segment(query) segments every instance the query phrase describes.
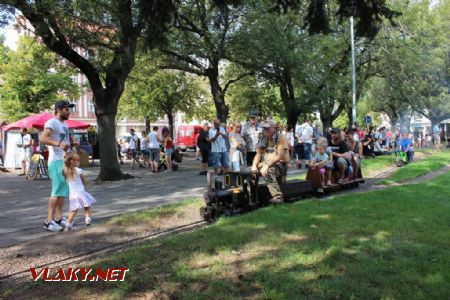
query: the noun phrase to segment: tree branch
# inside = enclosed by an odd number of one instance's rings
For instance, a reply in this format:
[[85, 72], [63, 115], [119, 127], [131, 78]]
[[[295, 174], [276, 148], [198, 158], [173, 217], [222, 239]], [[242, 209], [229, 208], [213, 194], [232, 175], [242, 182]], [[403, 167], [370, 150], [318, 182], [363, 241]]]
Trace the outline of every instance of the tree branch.
[[61, 38], [63, 36], [56, 22], [52, 22], [52, 26], [47, 24], [44, 17], [47, 13], [43, 14], [37, 10], [35, 11], [32, 4], [30, 4], [26, 1], [22, 0], [16, 0], [11, 2], [11, 5], [21, 11], [24, 16], [31, 24], [35, 28], [37, 35], [41, 37], [45, 45], [51, 50], [65, 58], [79, 68], [87, 77], [93, 90], [97, 92], [103, 93], [103, 86], [97, 69], [87, 60], [80, 55], [70, 47], [65, 38], [58, 39], [53, 33], [57, 33]]
[[249, 76], [254, 75], [254, 71], [249, 71], [249, 72], [241, 74], [237, 77], [234, 79], [229, 80], [224, 86], [223, 91], [224, 95], [225, 94], [230, 85], [233, 84], [238, 81], [247, 76]]

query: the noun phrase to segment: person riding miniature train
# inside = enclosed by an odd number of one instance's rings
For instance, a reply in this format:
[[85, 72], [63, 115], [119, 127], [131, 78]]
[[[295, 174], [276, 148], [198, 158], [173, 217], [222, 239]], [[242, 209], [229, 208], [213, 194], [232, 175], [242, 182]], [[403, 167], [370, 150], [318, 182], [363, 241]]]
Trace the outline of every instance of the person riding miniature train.
[[269, 202], [274, 203], [283, 203], [284, 201], [282, 192], [280, 187], [280, 183], [284, 183], [286, 179], [289, 159], [289, 147], [287, 139], [285, 135], [278, 132], [275, 127], [275, 122], [268, 118], [262, 125], [263, 131], [256, 148], [256, 155], [253, 161], [252, 168], [253, 171], [259, 170], [267, 183], [268, 188], [272, 198]]
[[331, 171], [333, 167], [333, 156], [332, 152], [327, 153], [328, 143], [326, 138], [319, 138], [317, 142], [317, 147], [316, 145], [317, 150], [311, 162], [310, 167], [311, 171], [318, 167], [320, 173], [321, 181], [321, 186], [332, 186], [331, 180], [332, 174], [331, 176]]
[[337, 172], [338, 170], [340, 175], [336, 183], [344, 183], [346, 180], [346, 176], [350, 166], [349, 162], [353, 159], [350, 154], [348, 145], [341, 137], [340, 130], [337, 128], [333, 128], [330, 133], [331, 133], [331, 138], [329, 142], [329, 147], [333, 155], [332, 154], [333, 162], [333, 171]]
[[398, 150], [401, 151], [406, 152], [408, 162], [412, 162], [414, 155], [414, 151], [413, 142], [411, 138], [409, 138], [409, 136], [407, 132], [405, 132], [404, 131], [403, 136], [399, 141]]

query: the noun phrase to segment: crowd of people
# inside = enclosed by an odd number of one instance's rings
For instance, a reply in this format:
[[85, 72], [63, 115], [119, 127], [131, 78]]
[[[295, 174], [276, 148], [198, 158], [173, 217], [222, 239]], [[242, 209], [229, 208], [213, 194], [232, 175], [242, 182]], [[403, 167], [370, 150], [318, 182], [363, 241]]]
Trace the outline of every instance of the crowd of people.
[[141, 139], [137, 136], [134, 129], [130, 129], [130, 134], [125, 141], [118, 141], [117, 146], [118, 159], [123, 164], [123, 156], [126, 155], [126, 157], [132, 160], [132, 169], [134, 169], [136, 163], [139, 168], [150, 167], [153, 173], [160, 172], [163, 168], [160, 167], [164, 165], [164, 170], [174, 170], [172, 161], [174, 152], [174, 142], [170, 135], [170, 130], [166, 127], [162, 128], [161, 134], [159, 134], [159, 126], [154, 126], [151, 132], [141, 131]]
[[[402, 151], [407, 152], [408, 160], [413, 161], [415, 142], [414, 135], [406, 132], [401, 134], [400, 130], [394, 131], [381, 127], [376, 130], [372, 127], [365, 129], [355, 124], [350, 128], [328, 128], [323, 132], [318, 125], [313, 126], [310, 120], [305, 120], [303, 124], [296, 129], [276, 124], [270, 117], [259, 123], [257, 112], [250, 112], [248, 121], [243, 125], [239, 122], [232, 123], [227, 128], [219, 119], [215, 119], [212, 125], [205, 123], [202, 132], [198, 135], [197, 144], [202, 156], [200, 175], [206, 175], [208, 167], [212, 167], [216, 175], [222, 174], [231, 170], [235, 172], [247, 167], [261, 172], [269, 186], [274, 202], [282, 201], [279, 184], [286, 176], [288, 167], [296, 167], [300, 169], [319, 168], [323, 185], [331, 185], [335, 183], [343, 183], [358, 176], [361, 169], [361, 163], [364, 158], [373, 159], [379, 155], [391, 154], [395, 151]], [[331, 174], [333, 171], [340, 175], [333, 183]]]
[[[230, 171], [238, 172], [244, 168], [259, 172], [265, 179], [274, 204], [283, 202], [283, 196], [279, 185], [286, 179], [288, 167], [318, 169], [324, 186], [348, 181], [359, 176], [362, 158], [370, 158], [395, 151], [406, 151], [410, 162], [414, 156], [415, 135], [405, 132], [401, 137], [398, 129], [395, 133], [382, 127], [375, 131], [371, 126], [366, 130], [355, 124], [349, 129], [329, 128], [322, 132], [319, 126], [313, 126], [310, 120], [305, 120], [303, 124], [297, 128], [286, 127], [275, 123], [270, 116], [259, 123], [257, 113], [252, 110], [246, 123], [235, 122], [228, 127], [216, 118], [211, 125], [205, 123], [197, 138], [197, 146], [202, 158], [199, 175], [206, 175], [209, 167], [213, 167], [215, 176]], [[52, 186], [51, 195], [49, 199], [47, 219], [44, 224], [44, 228], [50, 231], [72, 231], [75, 216], [80, 208], [84, 210], [86, 226], [91, 224], [91, 205], [97, 201], [86, 190], [86, 179], [83, 170], [79, 168], [80, 158], [76, 153], [72, 153], [69, 130], [64, 121], [68, 119], [72, 102], [60, 101], [55, 104], [55, 117], [47, 122], [40, 139], [41, 143], [49, 148], [48, 171]], [[160, 171], [161, 163], [166, 164], [167, 170], [172, 170], [172, 163], [175, 145], [168, 128], [164, 127], [161, 131], [155, 125], [149, 133], [143, 131], [140, 139], [131, 128], [125, 149], [118, 143], [118, 157], [121, 161], [122, 154], [126, 154], [132, 162], [132, 169], [136, 164], [140, 167], [148, 166], [155, 173]], [[23, 163], [26, 164], [30, 156], [32, 143], [27, 130], [23, 129], [18, 147], [23, 153]], [[64, 218], [62, 213], [65, 197], [69, 200], [69, 219]], [[332, 173], [339, 175], [333, 178]]]

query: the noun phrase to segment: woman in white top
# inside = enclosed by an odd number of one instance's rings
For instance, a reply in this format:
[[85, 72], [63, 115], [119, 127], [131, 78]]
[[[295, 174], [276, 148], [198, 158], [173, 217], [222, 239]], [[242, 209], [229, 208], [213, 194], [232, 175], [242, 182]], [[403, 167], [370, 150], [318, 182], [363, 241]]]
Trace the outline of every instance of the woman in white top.
[[233, 172], [237, 172], [240, 171], [240, 167], [243, 163], [243, 156], [245, 149], [246, 144], [243, 138], [240, 133], [241, 129], [241, 124], [239, 123], [234, 123], [233, 126], [233, 132], [229, 134], [230, 140], [230, 158], [232, 169]]
[[142, 136], [140, 146], [143, 159], [143, 164], [145, 168], [145, 166], [146, 162], [148, 166], [150, 166], [149, 157], [150, 157], [149, 144], [149, 138], [146, 131], [142, 131], [141, 134]]
[[295, 142], [294, 129], [289, 126], [288, 125], [286, 132], [286, 137], [288, 141], [289, 147], [290, 159], [292, 160], [294, 157], [294, 146]]

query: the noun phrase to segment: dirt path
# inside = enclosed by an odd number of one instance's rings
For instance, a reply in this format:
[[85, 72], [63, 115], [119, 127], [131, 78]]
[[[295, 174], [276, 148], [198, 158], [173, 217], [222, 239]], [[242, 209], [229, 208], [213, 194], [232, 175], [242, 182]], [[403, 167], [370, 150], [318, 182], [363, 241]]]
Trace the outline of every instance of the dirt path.
[[[0, 278], [32, 267], [36, 267], [51, 263], [59, 260], [63, 260], [114, 245], [121, 242], [144, 237], [157, 232], [184, 224], [188, 224], [201, 220], [198, 206], [190, 204], [179, 209], [174, 213], [169, 215], [163, 214], [159, 217], [149, 220], [139, 222], [122, 224], [119, 222], [110, 221], [102, 224], [95, 224], [88, 229], [85, 227], [82, 229], [71, 232], [65, 232], [57, 234], [45, 239], [37, 239], [0, 249]], [[3, 283], [0, 279], [0, 286], [11, 280], [7, 279]], [[70, 265], [74, 267], [79, 264]], [[25, 274], [18, 274], [19, 277]]]
[[[429, 181], [435, 179], [435, 178], [445, 174], [450, 171], [450, 165], [448, 165], [444, 167], [432, 172], [413, 178], [401, 181], [401, 182], [392, 183], [388, 185], [371, 185], [370, 188], [374, 190], [384, 189], [385, 188], [395, 186], [400, 186], [412, 184], [416, 184], [421, 183], [425, 181]], [[383, 179], [384, 178], [380, 178], [379, 180]]]

